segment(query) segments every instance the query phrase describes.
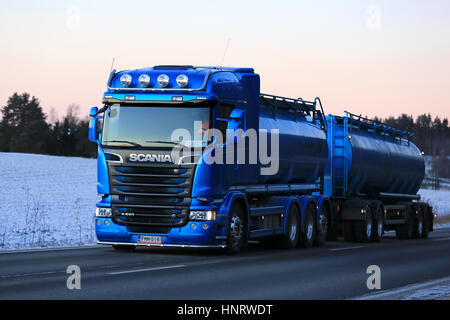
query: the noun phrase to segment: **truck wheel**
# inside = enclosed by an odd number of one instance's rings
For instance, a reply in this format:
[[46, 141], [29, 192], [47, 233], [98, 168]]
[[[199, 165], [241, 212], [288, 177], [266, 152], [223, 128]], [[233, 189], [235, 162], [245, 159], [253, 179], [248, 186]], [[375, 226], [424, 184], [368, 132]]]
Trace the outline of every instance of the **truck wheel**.
[[297, 247], [299, 239], [300, 229], [300, 217], [298, 208], [296, 204], [292, 204], [289, 209], [288, 212], [286, 227], [287, 227], [287, 234], [278, 239], [278, 247], [285, 249], [292, 249]]
[[316, 231], [315, 212], [315, 208], [313, 204], [309, 203], [306, 207], [306, 211], [304, 217], [305, 221], [304, 222], [304, 229], [301, 235], [301, 239], [299, 243], [301, 247], [305, 248], [309, 248], [313, 246], [314, 245], [314, 241], [316, 237]]
[[329, 224], [328, 219], [328, 210], [326, 206], [322, 205], [320, 210], [319, 213], [319, 217], [320, 231], [318, 228], [314, 244], [316, 246], [323, 246], [325, 243], [327, 239], [328, 229]]
[[344, 221], [343, 224], [343, 233], [344, 241], [349, 242], [354, 242], [355, 240], [354, 225], [354, 221]]
[[372, 231], [371, 240], [375, 242], [376, 242], [380, 241], [383, 234], [383, 230], [384, 226], [383, 221], [383, 209], [381, 205], [379, 205], [376, 210], [376, 216], [373, 220], [373, 224]]
[[366, 209], [366, 214], [365, 220], [359, 221], [355, 221], [355, 237], [356, 241], [366, 243], [364, 242], [368, 242], [371, 240], [372, 234], [373, 221], [371, 207], [368, 206]]
[[424, 230], [424, 217], [421, 208], [418, 207], [416, 210], [418, 211], [414, 220], [413, 237], [414, 238], [416, 239], [421, 238]]
[[408, 207], [407, 210], [405, 223], [400, 225], [396, 225], [395, 229], [396, 231], [396, 237], [399, 239], [408, 239], [412, 238], [413, 234], [414, 224], [414, 218], [412, 215], [412, 207]]
[[429, 233], [431, 228], [432, 220], [432, 212], [427, 208], [423, 210], [424, 214], [424, 223], [422, 235], [422, 238], [428, 238]]
[[137, 248], [133, 245], [112, 245], [112, 248], [118, 251], [124, 251], [124, 252], [126, 251], [131, 252], [135, 250]]
[[245, 247], [246, 241], [246, 229], [243, 210], [241, 205], [238, 203], [234, 203], [231, 209], [230, 215], [228, 220], [227, 234], [227, 238], [226, 242], [227, 246], [227, 252], [230, 254], [235, 254], [241, 251]]

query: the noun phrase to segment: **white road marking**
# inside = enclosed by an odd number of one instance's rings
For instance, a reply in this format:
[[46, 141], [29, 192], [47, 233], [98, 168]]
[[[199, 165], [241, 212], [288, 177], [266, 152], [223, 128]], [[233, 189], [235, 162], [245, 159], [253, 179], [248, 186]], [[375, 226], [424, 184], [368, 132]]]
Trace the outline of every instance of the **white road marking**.
[[174, 265], [172, 266], [157, 267], [151, 268], [142, 269], [130, 270], [122, 271], [107, 273], [110, 275], [124, 274], [131, 273], [143, 272], [150, 271], [154, 271], [168, 269], [178, 268], [185, 267], [185, 265]]
[[64, 271], [50, 271], [48, 272], [30, 273], [22, 274], [4, 275], [0, 275], [0, 278], [12, 278], [23, 277], [39, 275], [55, 274], [60, 273], [64, 273]]
[[390, 299], [396, 299], [395, 296], [400, 294], [407, 293], [432, 286], [438, 285], [444, 282], [450, 281], [450, 277], [447, 277], [439, 279], [430, 281], [416, 284], [409, 285], [395, 289], [389, 290], [385, 290], [370, 294], [359, 297], [351, 298], [357, 300], [370, 300], [381, 299], [385, 298], [389, 299], [390, 295], [392, 297]]
[[355, 249], [364, 248], [364, 246], [351, 246], [353, 247], [348, 247], [338, 248], [328, 249], [331, 251], [337, 251], [348, 250]]

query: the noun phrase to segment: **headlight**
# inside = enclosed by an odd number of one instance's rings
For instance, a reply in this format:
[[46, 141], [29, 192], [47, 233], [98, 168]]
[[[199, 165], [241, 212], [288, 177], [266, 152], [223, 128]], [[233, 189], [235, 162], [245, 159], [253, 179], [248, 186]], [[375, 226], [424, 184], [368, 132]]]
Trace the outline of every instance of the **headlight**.
[[187, 87], [188, 83], [188, 77], [186, 75], [182, 74], [181, 74], [177, 76], [176, 81], [178, 85], [180, 88], [184, 88]]
[[105, 208], [97, 207], [96, 210], [96, 216], [99, 217], [111, 217], [112, 215], [112, 213], [111, 208]]
[[216, 219], [216, 212], [214, 211], [209, 210], [207, 211], [191, 211], [189, 217], [190, 220], [210, 221]]
[[129, 87], [132, 81], [132, 77], [128, 74], [123, 74], [120, 78], [120, 80], [121, 84], [125, 87]]

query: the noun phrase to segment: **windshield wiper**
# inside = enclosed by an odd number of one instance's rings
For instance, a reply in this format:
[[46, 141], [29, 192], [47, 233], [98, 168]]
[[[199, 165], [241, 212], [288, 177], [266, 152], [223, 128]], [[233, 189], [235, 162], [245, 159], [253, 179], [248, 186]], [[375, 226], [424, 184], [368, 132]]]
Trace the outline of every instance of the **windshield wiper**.
[[124, 140], [110, 140], [106, 141], [103, 141], [103, 143], [114, 142], [123, 143], [127, 143], [134, 146], [141, 148], [143, 148], [141, 147], [143, 146], [138, 143], [130, 141]]
[[174, 145], [178, 145], [178, 143], [173, 142], [169, 141], [153, 140], [148, 140], [150, 141], [146, 141], [144, 142], [153, 143], [160, 143]]

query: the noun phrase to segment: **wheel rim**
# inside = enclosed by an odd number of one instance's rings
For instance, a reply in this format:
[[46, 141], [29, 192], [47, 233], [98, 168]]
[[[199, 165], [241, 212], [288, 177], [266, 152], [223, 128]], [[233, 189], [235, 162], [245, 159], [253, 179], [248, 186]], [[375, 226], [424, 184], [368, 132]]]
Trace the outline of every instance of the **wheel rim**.
[[243, 233], [241, 220], [239, 217], [235, 216], [233, 216], [231, 220], [230, 227], [230, 235], [231, 241], [233, 245], [238, 245], [240, 242], [242, 237], [242, 233]]
[[418, 231], [419, 235], [421, 235], [423, 231], [423, 223], [422, 219], [419, 219], [418, 224]]
[[370, 238], [372, 231], [372, 223], [370, 219], [368, 220], [367, 221], [366, 228], [366, 232], [367, 238]]
[[321, 231], [326, 234], [327, 232], [328, 224], [327, 217], [325, 212], [321, 212], [320, 217]]
[[295, 240], [295, 239], [297, 235], [297, 227], [298, 223], [297, 219], [297, 215], [294, 213], [292, 217], [291, 225], [290, 228], [290, 232], [289, 236], [290, 240]]
[[379, 237], [383, 236], [382, 235], [383, 229], [383, 222], [380, 218], [378, 221], [377, 232]]

